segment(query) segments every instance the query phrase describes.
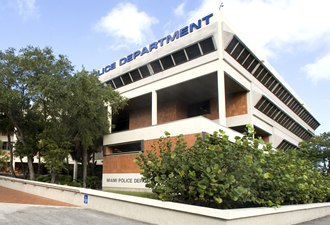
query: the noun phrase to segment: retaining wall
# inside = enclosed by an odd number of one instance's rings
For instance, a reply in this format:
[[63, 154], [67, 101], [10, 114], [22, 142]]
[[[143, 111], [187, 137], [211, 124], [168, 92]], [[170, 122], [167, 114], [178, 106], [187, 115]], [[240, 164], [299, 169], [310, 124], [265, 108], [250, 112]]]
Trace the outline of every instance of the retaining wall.
[[9, 188], [40, 196], [64, 202], [91, 209], [129, 218], [154, 224], [170, 225], [175, 224], [183, 224], [234, 225], [262, 225], [266, 224], [271, 225], [283, 225], [294, 224], [303, 222], [330, 215], [330, 203], [321, 203], [286, 206], [279, 208], [268, 208], [264, 207], [243, 209], [223, 210], [195, 206], [176, 203], [123, 195], [94, 190], [89, 189], [72, 187], [25, 180], [0, 176], [0, 186]]

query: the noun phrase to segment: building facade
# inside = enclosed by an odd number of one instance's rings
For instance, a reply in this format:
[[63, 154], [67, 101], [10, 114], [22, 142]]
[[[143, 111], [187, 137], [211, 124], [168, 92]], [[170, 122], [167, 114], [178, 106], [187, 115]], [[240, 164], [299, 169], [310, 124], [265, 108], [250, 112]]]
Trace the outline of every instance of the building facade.
[[173, 136], [183, 134], [188, 144], [192, 145], [195, 140], [195, 134], [212, 133], [220, 129], [224, 130], [231, 138], [242, 135], [247, 124], [252, 124], [256, 131], [256, 137], [261, 137], [267, 142], [272, 142], [275, 148], [287, 149], [297, 148], [300, 141], [308, 139], [314, 135], [315, 130], [320, 124], [313, 116], [311, 111], [283, 79], [259, 53], [248, 42], [224, 15], [220, 10], [202, 18], [117, 61], [106, 66], [98, 71], [99, 78], [101, 82], [112, 87], [130, 99], [128, 106], [117, 115], [113, 116], [111, 123], [114, 125], [110, 134], [104, 136], [103, 143], [104, 147], [103, 166], [103, 189], [134, 189], [145, 188], [139, 173], [139, 167], [133, 163], [136, 153], [142, 151], [151, 150], [151, 144], [167, 131]]

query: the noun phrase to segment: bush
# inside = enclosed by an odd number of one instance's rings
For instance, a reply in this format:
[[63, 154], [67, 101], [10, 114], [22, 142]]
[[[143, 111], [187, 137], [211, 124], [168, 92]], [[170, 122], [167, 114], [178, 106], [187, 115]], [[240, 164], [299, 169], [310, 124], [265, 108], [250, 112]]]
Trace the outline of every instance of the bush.
[[181, 134], [173, 144], [168, 132], [165, 137], [161, 137], [157, 143], [158, 149], [154, 143], [152, 151], [147, 151], [147, 155], [140, 153], [134, 161], [141, 167], [140, 171], [146, 184], [162, 200], [168, 200], [191, 204], [220, 208], [231, 208], [261, 206], [279, 206], [283, 204], [303, 203], [323, 201], [329, 193], [328, 180], [316, 170], [314, 170], [311, 162], [299, 158], [294, 150], [285, 152], [281, 150], [273, 150], [271, 143], [264, 143], [262, 139], [253, 139], [254, 129], [248, 125], [247, 131], [243, 137], [235, 137], [235, 143], [231, 143], [223, 131], [217, 132], [206, 136], [205, 140], [196, 135], [197, 139], [192, 147], [188, 148]]

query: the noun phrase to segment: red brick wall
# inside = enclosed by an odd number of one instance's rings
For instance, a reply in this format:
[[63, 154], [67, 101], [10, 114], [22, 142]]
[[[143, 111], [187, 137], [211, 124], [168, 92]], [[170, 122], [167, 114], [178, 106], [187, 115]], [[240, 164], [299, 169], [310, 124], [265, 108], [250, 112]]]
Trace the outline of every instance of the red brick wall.
[[147, 107], [142, 109], [141, 109], [130, 112], [129, 119], [129, 129], [133, 129], [143, 127], [149, 126], [152, 124], [151, 117], [151, 107]]
[[246, 92], [241, 92], [233, 94], [229, 95], [226, 95], [226, 117], [230, 117], [234, 116], [247, 114], [247, 101]]
[[[140, 169], [138, 165], [132, 162], [136, 158], [136, 154], [129, 154], [127, 155], [126, 155], [103, 156], [103, 173], [139, 173]], [[145, 155], [147, 150], [152, 150], [154, 149], [150, 146], [155, 143], [156, 148], [157, 146], [157, 151], [159, 151], [157, 143], [158, 139], [153, 139], [155, 140], [148, 140], [144, 142]], [[188, 135], [184, 135], [184, 137], [182, 137], [186, 140], [188, 148], [192, 146], [196, 140], [195, 134], [190, 134]], [[170, 138], [173, 143], [175, 142], [175, 137]]]
[[210, 114], [204, 115], [203, 116], [211, 120], [219, 119], [218, 104], [218, 99], [211, 99], [210, 102]]
[[127, 155], [123, 155], [109, 156], [104, 156], [103, 159], [103, 173], [139, 173], [140, 169], [138, 165], [132, 162], [135, 158], [135, 154], [131, 154]]
[[183, 119], [188, 117], [188, 108], [186, 104], [176, 101], [169, 101], [171, 102], [166, 102], [158, 105], [157, 114], [157, 124], [161, 124], [164, 123], [178, 120]]

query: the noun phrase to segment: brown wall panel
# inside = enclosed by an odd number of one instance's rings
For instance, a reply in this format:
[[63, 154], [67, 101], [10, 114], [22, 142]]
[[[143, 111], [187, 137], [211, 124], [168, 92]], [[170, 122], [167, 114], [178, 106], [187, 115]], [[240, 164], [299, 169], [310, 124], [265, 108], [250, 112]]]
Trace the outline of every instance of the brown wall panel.
[[[132, 162], [136, 158], [136, 154], [127, 154], [129, 155], [124, 155], [104, 156], [103, 159], [103, 173], [139, 173], [140, 169], [138, 165]], [[152, 145], [155, 145], [157, 149], [156, 151], [159, 152], [158, 144], [157, 143], [158, 139], [153, 139], [155, 140], [148, 140], [144, 142], [145, 155], [147, 150], [153, 150]], [[184, 135], [183, 137], [187, 143], [187, 147], [191, 147], [194, 143], [196, 140], [195, 134], [190, 134], [188, 135]], [[170, 137], [170, 138], [173, 144], [175, 141], [176, 137]]]
[[134, 163], [133, 162], [134, 159], [136, 154], [130, 154], [128, 155], [124, 155], [108, 156], [104, 156], [103, 159], [103, 173], [139, 173], [140, 169], [138, 165]]
[[151, 121], [151, 107], [146, 107], [146, 108], [135, 110], [130, 112], [129, 119], [129, 129], [133, 129], [138, 128], [149, 126], [152, 124]]
[[178, 101], [169, 101], [171, 102], [166, 102], [158, 105], [157, 114], [157, 124], [161, 124], [164, 123], [178, 120], [183, 119], [188, 117], [188, 109], [187, 105]]
[[229, 95], [226, 95], [226, 117], [230, 117], [234, 116], [247, 114], [247, 101], [246, 92], [241, 92], [233, 94]]
[[219, 119], [218, 104], [218, 99], [211, 99], [210, 102], [210, 114], [204, 115], [203, 115], [204, 117], [209, 119], [212, 120]]

